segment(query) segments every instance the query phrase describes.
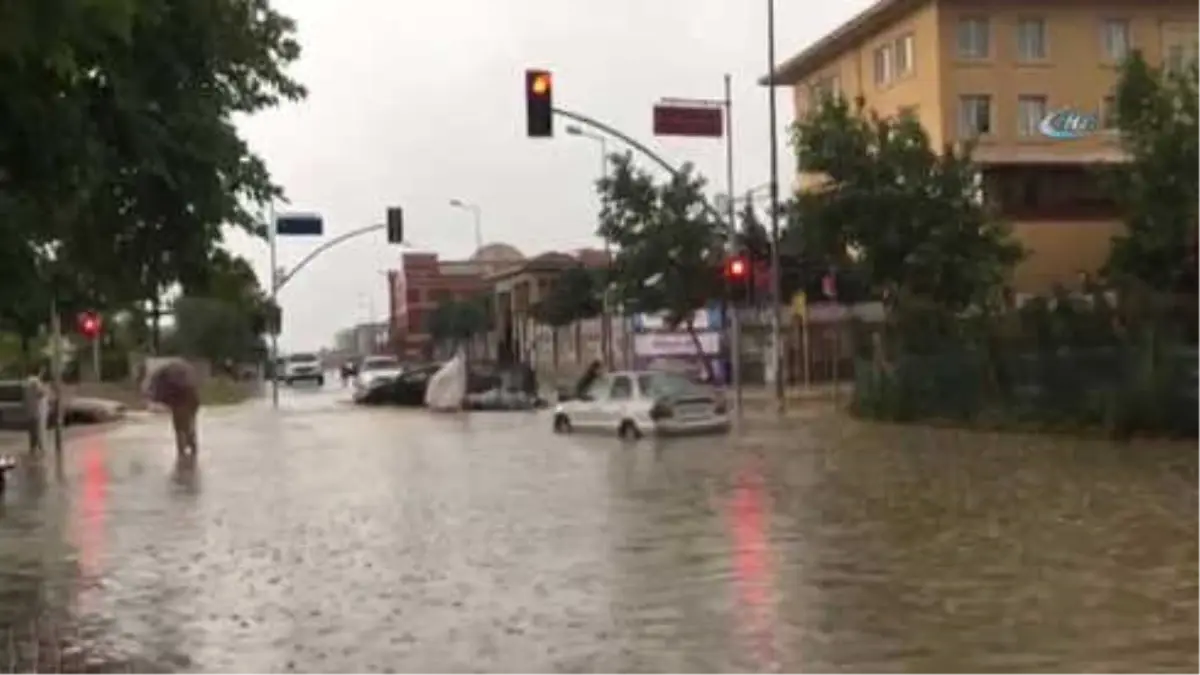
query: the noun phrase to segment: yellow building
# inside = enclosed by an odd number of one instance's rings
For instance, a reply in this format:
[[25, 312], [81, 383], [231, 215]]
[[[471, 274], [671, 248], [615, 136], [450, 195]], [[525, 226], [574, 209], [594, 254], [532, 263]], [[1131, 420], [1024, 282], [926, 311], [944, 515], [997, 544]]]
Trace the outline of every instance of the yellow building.
[[[858, 97], [883, 117], [910, 111], [922, 122], [936, 147], [968, 138], [977, 139], [976, 158], [982, 169], [985, 196], [997, 206], [1031, 254], [1015, 273], [1016, 290], [1039, 293], [1055, 283], [1071, 284], [1081, 272], [1094, 270], [1106, 260], [1110, 237], [1121, 231], [1114, 204], [1095, 179], [1094, 164], [1120, 162], [1123, 157], [1111, 127], [1111, 98], [1118, 63], [1135, 48], [1151, 62], [1177, 66], [1197, 56], [1197, 4], [1192, 0], [1153, 0], [1146, 2], [1089, 2], [1085, 0], [1006, 1], [1002, 0], [882, 0], [777, 68], [775, 82], [793, 87], [796, 115], [801, 116], [821, 91], [836, 92], [852, 100]], [[1073, 130], [1075, 138], [1050, 138], [1042, 121], [1055, 112], [1063, 112], [1054, 128]]]

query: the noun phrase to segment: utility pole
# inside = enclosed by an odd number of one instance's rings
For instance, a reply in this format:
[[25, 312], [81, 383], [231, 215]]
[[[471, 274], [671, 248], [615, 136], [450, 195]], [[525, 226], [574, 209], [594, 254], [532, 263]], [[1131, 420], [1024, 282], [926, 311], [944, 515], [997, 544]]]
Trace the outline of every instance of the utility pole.
[[271, 298], [273, 319], [271, 329], [270, 356], [270, 363], [272, 402], [273, 408], [278, 409], [279, 401], [278, 379], [280, 374], [278, 370], [278, 334], [281, 327], [280, 322], [281, 313], [277, 311], [278, 307], [279, 271], [277, 265], [277, 224], [273, 199], [268, 206], [268, 238], [270, 254]]
[[[727, 237], [729, 254], [734, 255], [737, 251], [737, 236], [736, 213], [734, 194], [734, 166], [731, 74], [724, 74], [724, 97], [726, 148], [727, 217], [728, 227]], [[729, 316], [729, 340], [730, 380], [735, 392], [735, 406], [738, 417], [742, 417], [743, 407], [741, 365], [740, 319], [737, 304], [731, 302]]]
[[54, 441], [56, 458], [61, 459], [63, 448], [63, 425], [65, 418], [65, 401], [63, 381], [63, 360], [62, 345], [63, 341], [61, 321], [57, 299], [57, 284], [52, 282], [53, 289], [50, 310], [50, 322], [52, 346], [51, 355], [52, 386], [54, 405]]
[[768, 77], [770, 158], [771, 253], [772, 347], [771, 353], [775, 380], [775, 392], [777, 411], [782, 414], [785, 410], [785, 399], [781, 320], [781, 304], [782, 298], [780, 258], [778, 158], [777, 98], [775, 76], [776, 63], [775, 52], [775, 0], [767, 0]]

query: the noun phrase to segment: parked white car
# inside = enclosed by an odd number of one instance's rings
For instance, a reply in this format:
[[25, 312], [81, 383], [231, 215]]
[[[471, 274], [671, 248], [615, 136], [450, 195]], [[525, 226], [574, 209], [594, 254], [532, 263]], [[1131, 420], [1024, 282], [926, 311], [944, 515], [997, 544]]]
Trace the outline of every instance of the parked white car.
[[599, 376], [579, 398], [560, 402], [555, 409], [552, 428], [559, 433], [568, 433], [574, 430], [601, 431], [615, 433], [625, 439], [636, 439], [647, 434], [666, 435], [680, 433], [724, 433], [730, 428], [724, 400], [712, 390], [677, 374], [652, 371], [619, 371]]
[[324, 387], [324, 366], [318, 355], [309, 353], [297, 353], [289, 356], [284, 359], [282, 371], [282, 379], [286, 385], [290, 386], [298, 382], [305, 381], [313, 382], [319, 387]]
[[364, 357], [359, 365], [353, 381], [353, 390], [352, 397], [357, 401], [369, 391], [374, 384], [383, 379], [392, 379], [401, 375], [405, 371], [402, 365], [395, 357], [382, 355]]

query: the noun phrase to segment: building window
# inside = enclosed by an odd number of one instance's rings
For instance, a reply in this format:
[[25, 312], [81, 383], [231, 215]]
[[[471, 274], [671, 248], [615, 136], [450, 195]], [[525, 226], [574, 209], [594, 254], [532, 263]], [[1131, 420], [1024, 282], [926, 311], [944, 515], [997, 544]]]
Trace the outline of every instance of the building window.
[[452, 300], [453, 296], [451, 291], [444, 289], [437, 289], [431, 292], [431, 300], [433, 303], [438, 305], [446, 303]]
[[897, 77], [905, 77], [912, 73], [914, 58], [914, 39], [912, 34], [906, 34], [896, 39], [894, 45], [895, 55], [894, 59], [895, 63], [895, 72]]
[[957, 34], [958, 56], [962, 59], [987, 59], [990, 54], [990, 25], [987, 18], [979, 17], [965, 17], [959, 20]]
[[840, 92], [840, 80], [838, 76], [834, 75], [831, 75], [819, 78], [812, 83], [810, 87], [810, 96], [813, 101], [818, 103], [826, 99], [837, 96]]
[[1117, 129], [1117, 115], [1116, 100], [1115, 96], [1107, 96], [1102, 99], [1100, 119], [1101, 128], [1107, 130]]
[[1044, 61], [1047, 57], [1047, 39], [1046, 24], [1043, 18], [1023, 18], [1018, 20], [1017, 33], [1017, 52], [1019, 61]]
[[876, 49], [874, 53], [874, 80], [876, 85], [883, 86], [891, 82], [893, 75], [893, 57], [891, 45], [885, 45]]
[[1102, 43], [1103, 55], [1106, 60], [1112, 62], [1123, 62], [1128, 56], [1131, 48], [1130, 29], [1129, 21], [1124, 19], [1106, 19], [1102, 25]]
[[958, 126], [960, 138], [971, 138], [982, 135], [990, 134], [992, 130], [991, 117], [991, 97], [987, 95], [966, 95], [960, 97]]
[[1187, 24], [1183, 23], [1163, 24], [1163, 52], [1165, 56], [1164, 65], [1169, 72], [1182, 72], [1195, 65], [1200, 64], [1200, 23]]
[[420, 303], [421, 299], [421, 294], [419, 289], [409, 289], [406, 294], [407, 303], [412, 304], [416, 304]]
[[897, 117], [903, 119], [919, 120], [918, 107], [914, 105], [908, 105], [898, 107]]
[[1041, 122], [1047, 115], [1047, 97], [1038, 95], [1023, 95], [1018, 98], [1018, 135], [1022, 137], [1033, 137], [1038, 135], [1038, 129]]

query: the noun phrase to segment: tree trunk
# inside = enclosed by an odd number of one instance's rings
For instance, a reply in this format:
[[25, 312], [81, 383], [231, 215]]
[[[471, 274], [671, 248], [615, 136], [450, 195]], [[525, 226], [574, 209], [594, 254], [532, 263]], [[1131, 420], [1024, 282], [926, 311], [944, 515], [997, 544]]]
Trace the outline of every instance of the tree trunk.
[[582, 348], [582, 328], [581, 321], [577, 320], [574, 323], [574, 346], [576, 365], [580, 365], [583, 361]]
[[20, 341], [20, 349], [22, 365], [27, 371], [31, 366], [32, 362], [31, 358], [32, 352], [32, 338], [26, 331], [22, 330], [19, 337]]
[[685, 324], [688, 333], [692, 340], [697, 356], [700, 360], [703, 367], [707, 380], [711, 384], [716, 385], [715, 374], [712, 368], [711, 359], [704, 353], [698, 336], [694, 328], [694, 322], [690, 318]]
[[151, 306], [150, 317], [150, 327], [149, 325], [151, 353], [158, 356], [160, 350], [161, 334], [160, 326], [161, 318], [161, 302], [156, 291], [150, 301]]

